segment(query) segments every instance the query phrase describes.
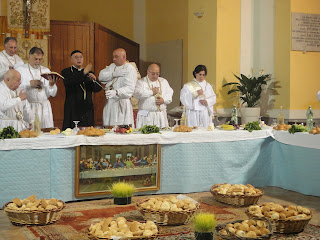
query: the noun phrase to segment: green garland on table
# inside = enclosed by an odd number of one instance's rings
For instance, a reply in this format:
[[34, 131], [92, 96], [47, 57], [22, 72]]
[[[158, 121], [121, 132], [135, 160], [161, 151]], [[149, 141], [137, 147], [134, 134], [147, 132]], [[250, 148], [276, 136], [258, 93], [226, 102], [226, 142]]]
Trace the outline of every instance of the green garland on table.
[[11, 126], [7, 126], [9, 127], [6, 127], [0, 130], [0, 139], [4, 139], [19, 138], [20, 136], [18, 132]]
[[306, 128], [305, 127], [301, 125], [293, 124], [288, 131], [290, 134], [294, 134], [296, 132], [307, 132]]
[[151, 125], [144, 125], [143, 127], [139, 129], [142, 134], [158, 133], [160, 133], [160, 131], [159, 127], [158, 127], [154, 125], [153, 126]]
[[254, 130], [262, 130], [260, 126], [258, 121], [253, 121], [255, 122], [248, 122], [245, 126], [244, 130], [249, 130], [247, 131], [252, 132]]

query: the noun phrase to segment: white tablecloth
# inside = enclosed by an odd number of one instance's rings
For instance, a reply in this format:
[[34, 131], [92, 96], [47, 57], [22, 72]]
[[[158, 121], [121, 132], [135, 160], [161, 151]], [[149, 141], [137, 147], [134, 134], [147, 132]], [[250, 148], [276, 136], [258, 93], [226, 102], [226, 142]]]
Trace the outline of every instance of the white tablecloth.
[[57, 135], [53, 135], [43, 134], [36, 138], [28, 138], [6, 139], [0, 142], [0, 150], [31, 149], [68, 148], [83, 145], [136, 145], [159, 144], [195, 143], [218, 142], [234, 141], [256, 139], [266, 138], [272, 135], [270, 129], [250, 132], [243, 130], [228, 131], [220, 130], [208, 131], [204, 129], [199, 129], [192, 132], [183, 133], [170, 131], [164, 131], [160, 133], [150, 134], [142, 134], [139, 132], [135, 132], [131, 134], [107, 133], [103, 136], [97, 137], [90, 137], [79, 135], [65, 136], [61, 134]]
[[[288, 133], [288, 131], [280, 131], [272, 130], [272, 135], [274, 139], [282, 143], [289, 145], [291, 145], [303, 147], [316, 149], [320, 149], [320, 134], [313, 135], [306, 132], [300, 132], [292, 134]], [[319, 158], [320, 160], [320, 155]]]
[[290, 134], [286, 131], [278, 131], [267, 128], [263, 130], [250, 132], [243, 130], [227, 131], [215, 129], [214, 131], [208, 131], [204, 129], [199, 129], [192, 132], [183, 133], [170, 131], [162, 131], [161, 134], [142, 134], [139, 132], [135, 132], [131, 134], [107, 133], [103, 136], [97, 137], [89, 137], [81, 135], [64, 136], [63, 134], [53, 135], [43, 134], [36, 138], [21, 138], [0, 140], [0, 150], [31, 149], [68, 148], [83, 145], [137, 145], [160, 144], [195, 143], [220, 142], [248, 140], [266, 138], [270, 136], [282, 143], [289, 145], [311, 148], [316, 149], [320, 149], [320, 134], [316, 135], [305, 133], [300, 133]]

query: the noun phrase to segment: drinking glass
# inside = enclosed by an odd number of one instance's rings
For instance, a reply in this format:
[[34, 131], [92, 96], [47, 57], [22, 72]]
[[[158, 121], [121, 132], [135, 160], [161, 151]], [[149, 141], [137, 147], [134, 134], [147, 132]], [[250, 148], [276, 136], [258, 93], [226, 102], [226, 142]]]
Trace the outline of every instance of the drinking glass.
[[73, 129], [74, 134], [77, 134], [80, 129], [79, 130], [78, 125], [80, 121], [73, 121], [75, 125], [75, 127]]
[[174, 128], [177, 127], [178, 127], [178, 121], [181, 119], [174, 119], [175, 123]]
[[272, 126], [277, 126], [277, 119], [273, 119], [272, 122]]

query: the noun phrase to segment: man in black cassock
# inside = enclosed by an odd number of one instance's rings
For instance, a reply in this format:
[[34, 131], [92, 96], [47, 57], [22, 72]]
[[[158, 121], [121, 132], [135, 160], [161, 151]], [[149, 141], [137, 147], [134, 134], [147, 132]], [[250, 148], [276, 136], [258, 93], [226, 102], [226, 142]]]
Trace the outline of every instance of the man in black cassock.
[[93, 65], [89, 64], [83, 69], [83, 56], [82, 52], [78, 50], [74, 50], [71, 54], [71, 60], [72, 66], [62, 70], [62, 74], [66, 93], [64, 109], [64, 113], [63, 130], [67, 128], [74, 128], [75, 125], [73, 121], [80, 121], [78, 126], [94, 126], [94, 108], [92, 98], [92, 92], [98, 92], [102, 89], [101, 84], [96, 78], [94, 74], [91, 70]]

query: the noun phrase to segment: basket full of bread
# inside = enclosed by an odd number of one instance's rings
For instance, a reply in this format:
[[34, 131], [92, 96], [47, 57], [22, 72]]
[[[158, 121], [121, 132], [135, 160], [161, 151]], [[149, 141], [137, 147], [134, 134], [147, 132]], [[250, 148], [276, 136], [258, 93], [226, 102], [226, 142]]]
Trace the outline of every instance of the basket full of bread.
[[251, 185], [249, 184], [245, 185], [241, 184], [235, 184], [235, 185], [224, 183], [226, 184], [216, 184], [211, 187], [210, 191], [213, 196], [217, 201], [236, 206], [248, 206], [257, 203], [259, 199], [263, 196], [264, 192], [262, 190], [255, 188]]
[[140, 211], [143, 216], [145, 220], [150, 220], [160, 225], [179, 225], [188, 224], [194, 217], [194, 215], [201, 205], [192, 199], [188, 198], [180, 197], [181, 195], [177, 197], [171, 196], [169, 198], [161, 197], [145, 199], [140, 202], [136, 203], [136, 208]]
[[270, 239], [272, 235], [273, 231], [272, 230], [272, 226], [269, 220], [265, 219], [255, 220], [252, 219], [248, 220], [239, 220], [228, 223], [217, 225], [215, 229], [216, 240], [226, 239], [230, 239], [255, 240], [263, 240]]
[[53, 223], [57, 221], [61, 218], [62, 210], [65, 206], [65, 203], [62, 201], [54, 198], [48, 199], [37, 199], [35, 195], [30, 196], [30, 197], [23, 199], [16, 198], [9, 202], [4, 205], [3, 208], [12, 224], [17, 225], [44, 225]]
[[271, 223], [273, 227], [273, 231], [277, 233], [296, 233], [301, 232], [308, 223], [312, 217], [311, 211], [307, 208], [301, 206], [297, 206], [293, 205], [285, 206], [271, 202], [267, 202], [260, 205], [253, 205], [248, 208], [246, 212], [249, 217], [256, 218], [260, 218], [264, 217], [265, 218], [270, 219]]
[[114, 237], [128, 239], [143, 239], [141, 240], [149, 239], [153, 239], [157, 237], [158, 233], [158, 227], [154, 222], [150, 221], [143, 222], [133, 221], [127, 221], [127, 219], [123, 217], [119, 217], [115, 219], [111, 217], [94, 224], [92, 224], [88, 230], [88, 234], [90, 239], [114, 239]]

